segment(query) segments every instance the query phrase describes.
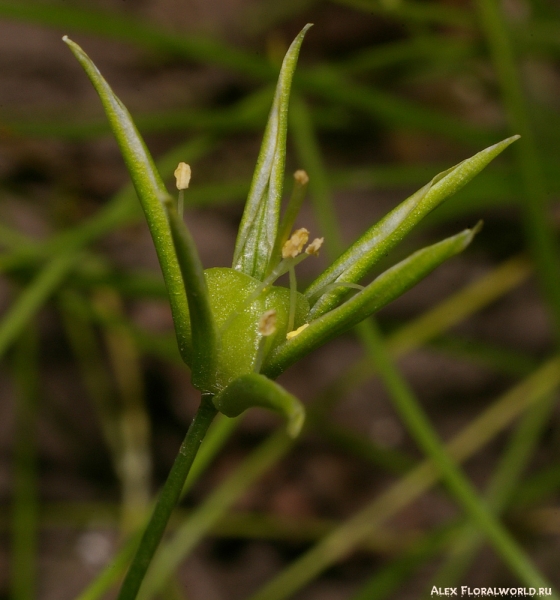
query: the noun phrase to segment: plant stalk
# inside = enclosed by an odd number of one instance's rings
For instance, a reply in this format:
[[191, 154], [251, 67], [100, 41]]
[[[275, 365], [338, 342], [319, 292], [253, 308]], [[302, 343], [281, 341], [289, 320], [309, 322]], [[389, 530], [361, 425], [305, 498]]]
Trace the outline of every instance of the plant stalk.
[[119, 593], [118, 600], [135, 600], [144, 577], [163, 535], [172, 512], [178, 501], [187, 476], [204, 437], [217, 412], [213, 404], [211, 395], [203, 395], [200, 406], [187, 432], [168, 477], [161, 492], [153, 513], [140, 542]]

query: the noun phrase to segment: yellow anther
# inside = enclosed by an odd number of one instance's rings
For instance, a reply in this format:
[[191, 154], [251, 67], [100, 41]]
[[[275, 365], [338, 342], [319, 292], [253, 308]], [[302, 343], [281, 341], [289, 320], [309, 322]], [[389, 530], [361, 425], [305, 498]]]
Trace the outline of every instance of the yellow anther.
[[307, 242], [309, 237], [309, 232], [306, 228], [302, 228], [295, 231], [290, 238], [284, 244], [282, 248], [282, 258], [294, 258], [300, 254], [304, 246]]
[[289, 340], [295, 337], [300, 334], [303, 330], [309, 326], [309, 324], [305, 324], [293, 331], [288, 332], [285, 339]]
[[190, 183], [191, 175], [191, 168], [188, 164], [184, 162], [180, 162], [174, 173], [176, 180], [176, 186], [178, 190], [183, 190], [188, 188]]
[[271, 309], [264, 312], [260, 318], [258, 326], [258, 330], [261, 335], [266, 337], [272, 335], [276, 332], [277, 326], [277, 314], [275, 310]]
[[302, 186], [308, 184], [309, 180], [309, 177], [306, 171], [302, 170], [297, 170], [294, 174], [293, 176], [296, 181]]
[[311, 255], [318, 256], [319, 252], [319, 250], [324, 242], [324, 238], [315, 238], [307, 247], [305, 251], [307, 255]]

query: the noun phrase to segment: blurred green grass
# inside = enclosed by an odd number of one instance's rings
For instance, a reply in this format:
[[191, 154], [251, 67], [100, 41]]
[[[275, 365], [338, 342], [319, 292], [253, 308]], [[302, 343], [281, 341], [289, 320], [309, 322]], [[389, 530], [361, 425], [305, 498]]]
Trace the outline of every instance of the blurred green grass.
[[[3, 28], [16, 21], [61, 35], [132, 47], [152, 69], [181, 68], [218, 71], [226, 82], [208, 90], [188, 106], [134, 114], [141, 131], [167, 150], [158, 164], [167, 178], [181, 159], [200, 166], [201, 177], [186, 198], [191, 210], [202, 208], [234, 218], [247, 192], [251, 144], [257, 142], [266, 119], [281, 47], [306, 20], [316, 22], [294, 86], [309, 108], [315, 144], [292, 135], [292, 165], [309, 170], [315, 217], [322, 234], [336, 247], [338, 220], [345, 220], [344, 200], [350, 192], [398, 198], [463, 157], [511, 132], [523, 134], [515, 152], [504, 156], [426, 221], [421, 235], [431, 237], [448, 225], [487, 217], [493, 230], [525, 230], [525, 238], [515, 237], [515, 250], [529, 257], [518, 263], [495, 264], [495, 256], [504, 256], [500, 235], [483, 241], [485, 277], [465, 285], [464, 293], [430, 312], [420, 312], [388, 338], [389, 350], [422, 348], [430, 342], [458, 361], [481, 364], [496, 374], [509, 367], [507, 385], [530, 386], [536, 379], [545, 389], [533, 387], [535, 406], [527, 411], [502, 449], [501, 466], [488, 465], [487, 480], [493, 475], [502, 496], [493, 509], [515, 519], [514, 501], [525, 494], [533, 507], [546, 507], [557, 500], [558, 478], [552, 466], [559, 447], [543, 436], [553, 423], [557, 369], [543, 367], [554, 354], [560, 328], [560, 285], [557, 232], [559, 136], [557, 99], [560, 9], [545, 0], [509, 3], [505, 8], [493, 0], [474, 2], [341, 0], [320, 2], [249, 3], [235, 24], [237, 37], [190, 30], [188, 34], [142, 18], [142, 10], [129, 10], [108, 2], [104, 13], [80, 2], [0, 2]], [[25, 382], [41, 377], [48, 361], [29, 347], [29, 332], [53, 305], [64, 317], [67, 335], [77, 331], [71, 351], [84, 379], [89, 402], [98, 398], [97, 423], [112, 450], [113, 474], [121, 491], [119, 517], [112, 523], [126, 535], [126, 509], [144, 511], [151, 481], [142, 481], [136, 498], [124, 495], [131, 473], [122, 467], [122, 457], [134, 450], [151, 455], [149, 436], [140, 435], [141, 424], [126, 433], [131, 405], [156, 427], [153, 414], [143, 406], [149, 391], [137, 389], [129, 400], [122, 392], [133, 377], [130, 359], [108, 354], [110, 336], [125, 335], [139, 356], [151, 354], [171, 363], [177, 355], [172, 338], [145, 330], [126, 309], [109, 315], [99, 309], [99, 293], [109, 293], [130, 303], [140, 298], [164, 298], [158, 275], [122, 268], [101, 241], [128, 229], [142, 218], [132, 189], [126, 186], [87, 217], [61, 223], [51, 203], [44, 211], [52, 236], [38, 242], [7, 221], [0, 229], [3, 252], [0, 263], [13, 295], [0, 324], [0, 349], [22, 390], [15, 396], [20, 425], [15, 451], [11, 547], [13, 572], [9, 595], [19, 600], [42, 596], [36, 541], [43, 524], [40, 465], [41, 441], [34, 433], [34, 421], [42, 419], [42, 390], [25, 390]], [[443, 532], [426, 530], [394, 554], [381, 552], [384, 570], [363, 569], [353, 587], [354, 598], [404, 597], [407, 579], [413, 580], [415, 596], [426, 595], [432, 584], [421, 581], [426, 569], [444, 565], [434, 580], [440, 586], [463, 584], [481, 542], [470, 528], [442, 515], [439, 524]], [[498, 347], [454, 329], [447, 340], [441, 337], [452, 325], [479, 312], [526, 281], [530, 272], [549, 316], [550, 334], [536, 353], [532, 348]], [[363, 434], [338, 423], [331, 410], [375, 373], [367, 356], [329, 382], [314, 407], [313, 431], [338, 454], [375, 464], [397, 486], [407, 484], [398, 476], [415, 462], [409, 451], [388, 451]], [[66, 109], [54, 118], [51, 109], [30, 114], [4, 103], [0, 111], [1, 142], [9, 153], [22, 141], [61, 144], [84, 151], [109, 133], [104, 121]], [[198, 510], [204, 517], [183, 521], [190, 549], [222, 518], [236, 518], [235, 500], [289, 448], [274, 438], [252, 451]], [[556, 586], [559, 582], [553, 566], [554, 546], [547, 537], [521, 539]], [[331, 539], [312, 545], [316, 533], [290, 570], [277, 576], [306, 586], [311, 575], [296, 580], [294, 574]], [[64, 193], [65, 174], [60, 181], [50, 181], [52, 196], [61, 195], [79, 216], [84, 188]], [[235, 537], [273, 539], [274, 533], [258, 522], [238, 524]], [[284, 585], [270, 585], [257, 598], [291, 597]], [[373, 535], [360, 524], [360, 536], [344, 538], [349, 552]], [[102, 598], [103, 581], [96, 578], [80, 598]], [[24, 183], [21, 203], [39, 204], [31, 185]], [[353, 523], [351, 514], [330, 525], [344, 534]], [[7, 173], [1, 185], [6, 197], [18, 191]], [[224, 427], [210, 458], [233, 433]], [[234, 100], [220, 101], [222, 86], [234, 90]], [[500, 571], [483, 585], [510, 580]], [[183, 556], [171, 547], [167, 551], [178, 564]], [[67, 525], [79, 526], [69, 508]], [[224, 156], [235, 159], [231, 167], [220, 164]], [[530, 477], [529, 464], [541, 471]], [[265, 515], [274, 526], [277, 515]]]

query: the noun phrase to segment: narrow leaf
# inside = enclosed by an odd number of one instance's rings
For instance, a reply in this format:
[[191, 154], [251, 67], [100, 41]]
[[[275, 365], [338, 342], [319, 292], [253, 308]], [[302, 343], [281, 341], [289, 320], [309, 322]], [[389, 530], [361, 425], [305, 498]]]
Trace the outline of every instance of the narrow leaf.
[[466, 248], [480, 228], [481, 222], [475, 228], [466, 230], [454, 236], [420, 250], [414, 253], [380, 275], [363, 290], [340, 306], [313, 321], [296, 336], [276, 348], [269, 356], [261, 371], [269, 377], [276, 377], [289, 366], [316, 348], [343, 333], [377, 311], [412, 287], [443, 262]]
[[301, 45], [304, 37], [311, 24], [307, 24], [293, 41], [284, 58], [274, 98], [242, 220], [234, 253], [233, 268], [260, 280], [264, 278], [272, 252], [277, 233], [283, 184], [286, 149], [287, 119], [291, 85]]
[[65, 36], [63, 39], [86, 72], [99, 96], [110, 124], [119, 146], [146, 217], [166, 284], [169, 296], [179, 348], [183, 359], [187, 359], [189, 332], [189, 312], [180, 270], [173, 243], [165, 209], [162, 204], [168, 193], [148, 151], [128, 111], [112, 90], [91, 60], [78, 45]]
[[383, 256], [407, 235], [418, 222], [447, 198], [455, 193], [465, 185], [507, 147], [520, 137], [514, 135], [478, 153], [472, 157], [437, 175], [427, 184], [398, 206], [373, 226], [308, 287], [305, 293], [306, 297], [311, 300], [315, 299], [312, 309], [312, 316], [316, 318], [339, 304], [341, 300], [349, 291], [343, 287], [331, 289], [326, 293], [321, 293], [321, 289], [338, 281], [343, 282], [357, 283], [376, 263]]
[[191, 368], [193, 385], [204, 393], [210, 391], [215, 373], [218, 349], [218, 337], [214, 319], [211, 309], [208, 290], [201, 262], [195, 245], [190, 233], [183, 221], [179, 216], [173, 203], [170, 198], [166, 203], [173, 242], [180, 267], [186, 292], [190, 316], [192, 343]]
[[279, 413], [287, 419], [287, 431], [290, 436], [295, 437], [300, 433], [305, 417], [305, 409], [299, 400], [279, 385], [261, 374], [252, 373], [241, 376], [230, 383], [224, 390], [214, 397], [213, 403], [219, 411], [230, 417], [235, 417], [252, 407], [262, 407]]

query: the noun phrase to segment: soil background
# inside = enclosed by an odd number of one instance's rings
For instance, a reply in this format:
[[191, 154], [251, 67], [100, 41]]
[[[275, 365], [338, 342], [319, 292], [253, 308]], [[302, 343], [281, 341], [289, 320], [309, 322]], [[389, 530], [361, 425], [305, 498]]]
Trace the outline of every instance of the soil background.
[[[217, 67], [188, 62], [89, 34], [0, 19], [0, 220], [40, 241], [95, 214], [129, 180], [117, 147], [109, 133], [80, 139], [22, 133], [14, 124], [56, 121], [103, 123], [103, 113], [91, 85], [60, 38], [66, 33], [87, 51], [133, 115], [191, 108], [224, 109], [259, 87], [255, 80]], [[68, 600], [76, 597], [113, 554], [119, 542], [116, 519], [120, 484], [54, 303], [42, 310], [36, 322], [40, 348], [37, 450], [40, 506], [103, 506], [109, 516], [42, 525], [38, 545], [37, 599]], [[82, 5], [141, 20], [182, 35], [211, 35], [260, 56], [278, 56], [306, 22], [315, 22], [304, 43], [300, 64], [310, 67], [342, 59], [361, 49], [397, 40], [408, 33], [404, 23], [325, 2], [289, 3], [295, 14], [276, 21], [277, 3], [250, 0], [100, 0]], [[274, 515], [288, 527], [305, 519], [344, 520], [394, 481], [394, 476], [362, 457], [356, 457], [319, 432], [310, 431], [278, 466], [259, 480], [236, 506], [236, 510]], [[200, 544], [178, 573], [189, 600], [242, 600], [310, 546], [308, 541], [256, 539], [216, 532]], [[448, 439], [514, 383], [514, 378], [435, 347], [415, 351], [398, 364], [443, 439]], [[425, 164], [427, 181], [433, 176], [428, 163], [454, 164], [473, 152], [442, 138], [374, 122], [359, 113], [340, 110], [340, 126], [321, 131], [320, 142], [327, 166]], [[422, 313], [524, 247], [520, 216], [505, 208], [484, 213], [486, 228], [466, 254], [451, 260], [380, 314], [380, 323], [387, 330]], [[357, 551], [296, 595], [299, 600], [343, 600], [422, 532], [430, 531], [461, 513], [440, 487], [422, 497], [392, 521], [373, 549]], [[162, 485], [198, 401], [186, 368], [145, 355], [141, 357], [143, 390], [151, 424], [152, 491]], [[552, 351], [551, 326], [533, 278], [453, 330], [455, 335], [496, 345], [537, 359]], [[491, 73], [444, 76], [427, 86], [421, 77], [384, 72], [371, 85], [386, 85], [406, 97], [478, 124], [503, 126], [506, 120], [496, 96], [481, 87], [480, 80], [496, 85]], [[333, 410], [333, 421], [379, 446], [420, 460], [421, 454], [399, 420], [382, 385], [375, 379], [352, 390]], [[0, 599], [9, 598], [10, 513], [13, 494], [14, 412], [17, 389], [12, 376], [12, 352], [0, 370], [0, 497], [3, 529], [0, 535]], [[347, 335], [321, 349], [282, 376], [281, 382], [306, 403], [329, 388], [329, 383], [364, 354], [353, 335]], [[229, 266], [243, 203], [235, 202], [216, 207], [186, 209], [186, 219], [198, 245], [204, 266]], [[250, 180], [262, 133], [248, 131], [227, 134], [213, 152], [195, 165], [191, 187], [232, 178]], [[251, 410], [223, 453], [185, 501], [183, 509], [194, 507], [261, 441], [282, 423], [265, 411]], [[399, 189], [336, 192], [334, 200], [345, 245], [413, 190], [403, 184]], [[94, 251], [120, 270], [144, 269], [156, 274], [160, 271], [147, 229], [142, 222], [113, 232], [94, 245]], [[511, 515], [508, 522], [542, 568], [559, 584], [556, 566], [560, 548], [559, 536], [536, 531], [519, 515]], [[171, 332], [171, 317], [165, 301], [125, 298], [122, 310], [139, 326], [158, 333]], [[517, 584], [490, 549], [483, 549], [465, 579], [464, 585]], [[508, 438], [504, 434], [466, 464], [466, 471], [476, 485], [483, 489]], [[391, 258], [474, 224], [469, 216], [416, 233]], [[532, 471], [558, 460], [558, 415], [556, 411], [531, 465]], [[156, 158], [196, 133], [181, 128], [146, 133], [147, 144]], [[437, 559], [425, 564], [393, 597], [405, 600], [422, 597], [439, 563]], [[8, 275], [0, 284], [0, 311], [5, 312], [17, 296], [22, 280]], [[547, 89], [560, 89], [558, 69], [531, 74]], [[327, 263], [307, 261], [299, 276], [305, 283]], [[314, 234], [319, 230], [309, 204], [299, 220]], [[299, 167], [293, 146], [289, 146], [288, 171]], [[320, 111], [321, 102], [311, 99], [313, 107]]]

